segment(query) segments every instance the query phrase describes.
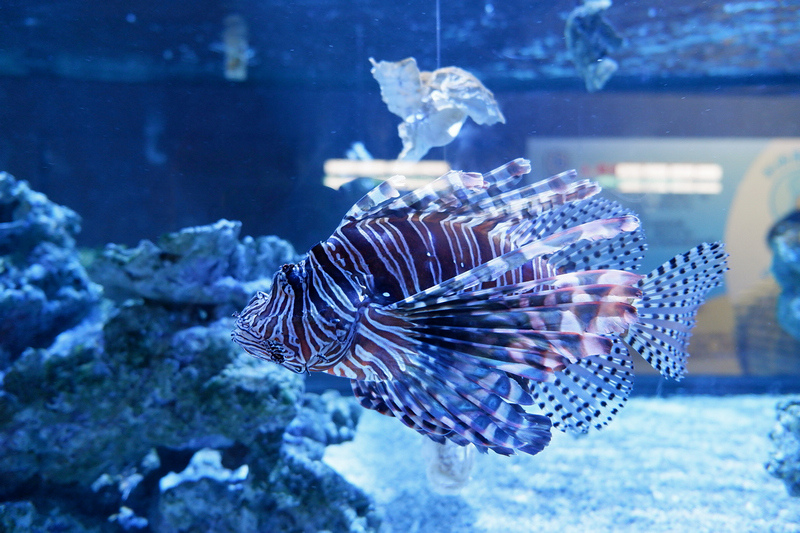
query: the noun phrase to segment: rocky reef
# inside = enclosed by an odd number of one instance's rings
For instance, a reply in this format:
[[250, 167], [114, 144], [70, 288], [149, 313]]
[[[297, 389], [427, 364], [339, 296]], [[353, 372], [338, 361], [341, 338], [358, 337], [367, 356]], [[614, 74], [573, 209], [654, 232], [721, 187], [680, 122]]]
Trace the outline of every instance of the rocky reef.
[[777, 407], [777, 423], [769, 435], [774, 447], [770, 454], [770, 458], [766, 466], [767, 470], [774, 476], [783, 480], [789, 493], [793, 496], [800, 497], [800, 399], [793, 399], [780, 402]]
[[49, 201], [43, 194], [31, 190], [27, 182], [17, 179], [4, 171], [0, 175], [0, 370], [18, 357], [26, 347], [46, 347], [63, 331], [77, 324], [88, 315], [100, 300], [101, 288], [89, 280], [85, 270], [78, 260], [74, 237], [80, 230], [80, 217], [72, 210]]
[[796, 210], [776, 222], [770, 230], [767, 240], [773, 254], [771, 269], [774, 276], [781, 289], [777, 303], [776, 316], [781, 327], [796, 339], [800, 341], [800, 210]]
[[303, 377], [245, 355], [229, 340], [233, 320], [222, 315], [229, 307], [240, 307], [256, 285], [266, 290], [277, 263], [295, 258], [292, 246], [273, 237], [239, 239], [240, 223], [224, 221], [178, 232], [130, 249], [112, 245], [94, 256], [90, 271], [113, 299], [101, 298], [102, 288], [88, 278], [73, 245], [79, 219], [72, 211], [57, 205], [7, 175], [0, 175], [3, 264], [0, 303], [34, 294], [42, 309], [53, 309], [51, 327], [32, 336], [7, 314], [2, 316], [2, 338], [8, 363], [0, 376], [0, 531], [53, 531], [234, 532], [245, 531], [376, 531], [380, 523], [370, 499], [321, 461], [325, 446], [353, 438], [360, 407], [332, 391], [320, 395], [305, 393]]
[[297, 257], [292, 246], [288, 242], [273, 236], [254, 238], [247, 236], [240, 240], [241, 222], [221, 220], [213, 224], [188, 228], [161, 236], [155, 243], [143, 239], [135, 249], [115, 244], [108, 244], [91, 265], [92, 277], [103, 285], [108, 295], [116, 298], [139, 297], [159, 302], [208, 306], [217, 309], [224, 315], [244, 307], [255, 291], [270, 286], [272, 277], [281, 264], [296, 261]]

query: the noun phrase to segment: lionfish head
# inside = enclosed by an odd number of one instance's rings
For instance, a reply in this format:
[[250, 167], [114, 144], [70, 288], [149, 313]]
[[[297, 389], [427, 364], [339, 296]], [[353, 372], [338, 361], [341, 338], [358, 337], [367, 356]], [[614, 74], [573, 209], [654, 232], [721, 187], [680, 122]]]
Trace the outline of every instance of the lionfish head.
[[283, 265], [276, 275], [270, 293], [258, 292], [238, 316], [232, 334], [232, 340], [238, 344], [247, 352], [255, 357], [277, 363], [297, 373], [307, 372], [308, 363], [302, 355], [299, 346], [293, 348], [287, 341], [291, 338], [298, 338], [293, 332], [295, 293], [303, 290], [304, 284], [296, 264]]

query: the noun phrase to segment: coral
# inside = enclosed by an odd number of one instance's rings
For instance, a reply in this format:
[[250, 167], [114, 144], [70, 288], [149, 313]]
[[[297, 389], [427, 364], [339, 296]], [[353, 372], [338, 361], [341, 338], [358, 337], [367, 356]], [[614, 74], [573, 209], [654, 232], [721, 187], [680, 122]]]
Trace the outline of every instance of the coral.
[[[0, 500], [25, 499], [31, 492], [63, 494], [58, 505], [75, 510], [73, 518], [90, 527], [101, 513], [105, 528], [115, 524], [132, 531], [147, 525], [151, 531], [191, 531], [211, 523], [217, 531], [299, 531], [312, 530], [373, 531], [379, 523], [368, 498], [320, 461], [324, 445], [352, 438], [359, 411], [355, 403], [330, 392], [322, 396], [303, 394], [303, 377], [240, 353], [230, 341], [231, 318], [205, 323], [197, 307], [168, 308], [151, 303], [131, 302], [117, 309], [101, 330], [103, 342], [96, 342], [96, 330], [86, 327], [88, 342], [65, 343], [57, 352], [30, 349], [7, 370], [0, 398]], [[219, 457], [220, 468], [232, 472], [231, 476], [184, 475], [176, 484], [174, 475], [185, 470], [199, 449], [208, 456]], [[36, 509], [44, 503], [34, 498]]]
[[295, 531], [302, 527], [309, 531], [341, 531], [354, 533], [377, 530], [379, 523], [372, 501], [364, 492], [347, 482], [328, 466], [303, 454], [286, 451], [270, 475], [268, 482], [268, 489], [261, 494], [270, 495], [265, 504], [270, 508], [269, 525], [264, 531]]
[[397, 62], [377, 61], [371, 58], [373, 76], [380, 85], [382, 98], [390, 111], [404, 120], [397, 128], [404, 147], [398, 158], [418, 162], [432, 147], [448, 145], [457, 135], [468, 116], [480, 125], [491, 125], [499, 122], [504, 123], [505, 119], [492, 93], [472, 73], [457, 67], [444, 67], [431, 72], [419, 70], [415, 58], [411, 57]]
[[80, 217], [71, 209], [51, 202], [44, 194], [31, 190], [27, 182], [23, 180], [18, 180], [6, 172], [0, 172], [0, 251], [3, 255], [12, 254], [24, 257], [41, 242], [50, 242], [62, 248], [73, 248], [75, 244], [74, 238], [80, 230]]
[[216, 308], [219, 316], [229, 315], [233, 310], [243, 307], [256, 290], [267, 290], [271, 285], [272, 277], [281, 264], [297, 261], [296, 253], [289, 243], [273, 236], [254, 238], [247, 236], [240, 240], [241, 222], [221, 220], [213, 224], [183, 229], [177, 232], [164, 235], [155, 242], [143, 239], [135, 249], [112, 243], [91, 263], [90, 270], [93, 279], [104, 286], [107, 294], [118, 299], [133, 296], [164, 303], [204, 305]]
[[80, 218], [71, 210], [50, 201], [45, 195], [31, 190], [26, 181], [17, 180], [9, 174], [0, 172], [0, 369], [4, 368], [28, 347], [46, 347], [62, 332], [79, 323], [99, 302], [102, 291], [100, 287], [90, 281], [78, 258], [73, 237], [80, 231]]
[[776, 222], [769, 231], [767, 238], [768, 243], [773, 253], [771, 269], [776, 280], [781, 287], [781, 293], [778, 297], [776, 315], [778, 322], [782, 328], [796, 339], [800, 341], [800, 211], [796, 210]]
[[202, 531], [210, 531], [228, 533], [265, 530], [259, 528], [259, 511], [253, 490], [246, 490], [241, 486], [235, 486], [210, 478], [202, 478], [197, 480], [183, 483], [163, 493], [159, 499], [159, 513], [161, 518], [157, 531], [165, 533], [172, 533]]
[[768, 472], [774, 476], [783, 480], [789, 493], [793, 496], [800, 497], [800, 400], [793, 399], [780, 402], [777, 407], [777, 423], [769, 435], [774, 447], [770, 454], [770, 458], [766, 466]]
[[234, 471], [226, 468], [222, 465], [222, 454], [217, 450], [203, 448], [193, 455], [186, 469], [179, 473], [171, 472], [159, 480], [159, 487], [162, 492], [166, 492], [183, 483], [197, 481], [201, 479], [210, 479], [235, 486], [247, 478], [249, 470], [248, 465], [242, 465]]
[[[353, 437], [360, 409], [354, 401], [330, 392], [320, 396], [304, 393], [304, 377], [246, 355], [230, 341], [232, 318], [220, 318], [227, 310], [243, 306], [254, 290], [269, 287], [273, 272], [282, 262], [296, 260], [291, 245], [274, 237], [239, 239], [240, 223], [225, 221], [180, 231], [130, 249], [110, 244], [92, 263], [92, 274], [108, 286], [103, 288], [91, 282], [78, 260], [73, 238], [79, 227], [79, 217], [5, 174], [0, 174], [0, 335], [6, 366], [0, 373], [0, 531], [148, 531], [160, 533], [186, 531], [376, 531], [380, 523], [369, 498], [320, 461], [326, 445]], [[102, 292], [115, 299], [101, 299]]]
[[573, 62], [578, 71], [585, 81], [587, 91], [592, 92], [600, 90], [615, 72], [619, 68], [616, 62], [606, 54], [619, 48], [623, 43], [623, 39], [606, 20], [602, 14], [611, 6], [611, 0], [585, 0], [583, 5], [575, 8], [568, 16], [565, 27], [565, 41]]
[[100, 527], [85, 526], [73, 518], [57, 509], [53, 509], [48, 512], [39, 512], [31, 502], [21, 501], [0, 503], [0, 530], [9, 533], [49, 533], [53, 532], [74, 533], [98, 533], [102, 531]]
[[307, 394], [299, 408], [297, 416], [287, 429], [286, 440], [305, 449], [307, 454], [312, 457], [321, 458], [324, 451], [325, 446], [345, 442], [353, 439], [361, 408], [349, 398], [343, 398], [335, 391], [330, 390], [319, 395], [313, 394]]
[[91, 485], [102, 473], [121, 474], [156, 446], [176, 447], [229, 446], [238, 441], [263, 452], [271, 434], [282, 435], [283, 429], [294, 419], [302, 392], [302, 380], [270, 365], [258, 364], [238, 354], [229, 341], [230, 324], [226, 321], [193, 327], [194, 316], [188, 311], [169, 311], [161, 307], [133, 304], [122, 307], [104, 327], [105, 350], [81, 346], [66, 357], [53, 357], [45, 350], [29, 350], [10, 367], [4, 379], [4, 392], [18, 408], [0, 427], [0, 446], [5, 450], [0, 460], [0, 478], [4, 493], [37, 476], [47, 483]]
[[[64, 487], [73, 487], [61, 505], [90, 507], [76, 516], [89, 525], [94, 512], [130, 529], [146, 523], [154, 531], [192, 531], [192, 524], [213, 523], [217, 531], [300, 531], [318, 529], [372, 531], [378, 524], [370, 500], [320, 461], [324, 445], [352, 438], [359, 411], [354, 402], [330, 393], [320, 396], [303, 394], [303, 377], [240, 353], [230, 341], [231, 318], [205, 323], [195, 307], [169, 309], [152, 303], [134, 302], [120, 307], [102, 328], [104, 343], [73, 343], [71, 351], [55, 355], [47, 350], [28, 350], [6, 373], [0, 398], [0, 500], [24, 499], [32, 487], [40, 487], [39, 493], [64, 493]], [[184, 472], [195, 456], [195, 471], [211, 472], [217, 457], [222, 475], [169, 474]]]

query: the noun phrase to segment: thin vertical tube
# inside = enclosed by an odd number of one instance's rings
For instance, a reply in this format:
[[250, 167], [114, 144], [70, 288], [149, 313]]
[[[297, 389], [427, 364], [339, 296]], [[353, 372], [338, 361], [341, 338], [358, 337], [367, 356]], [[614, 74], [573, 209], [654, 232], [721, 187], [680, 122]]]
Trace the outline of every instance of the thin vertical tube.
[[435, 12], [436, 22], [436, 48], [437, 60], [436, 67], [437, 69], [441, 68], [441, 23], [440, 4], [440, 0], [436, 0], [436, 8]]

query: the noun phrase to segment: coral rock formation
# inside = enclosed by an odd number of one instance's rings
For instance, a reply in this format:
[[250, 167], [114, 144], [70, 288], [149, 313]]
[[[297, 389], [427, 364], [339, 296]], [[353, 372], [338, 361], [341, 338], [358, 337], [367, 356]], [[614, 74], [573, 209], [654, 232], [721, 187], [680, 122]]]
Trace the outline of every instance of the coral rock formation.
[[102, 289], [90, 281], [78, 258], [74, 238], [80, 230], [80, 217], [69, 208], [53, 203], [45, 195], [31, 190], [27, 182], [16, 179], [3, 171], [0, 175], [0, 371], [18, 357], [26, 347], [46, 347], [62, 332], [74, 326], [90, 312], [100, 300]]
[[776, 424], [769, 436], [775, 446], [770, 455], [770, 461], [765, 465], [770, 474], [783, 480], [789, 493], [793, 496], [800, 497], [800, 400], [786, 400], [777, 405], [778, 419]]

